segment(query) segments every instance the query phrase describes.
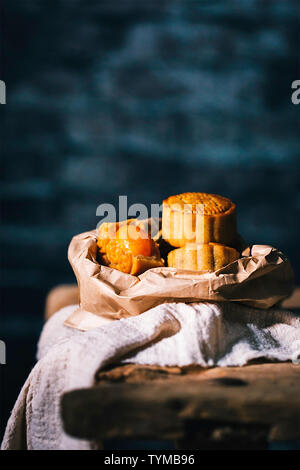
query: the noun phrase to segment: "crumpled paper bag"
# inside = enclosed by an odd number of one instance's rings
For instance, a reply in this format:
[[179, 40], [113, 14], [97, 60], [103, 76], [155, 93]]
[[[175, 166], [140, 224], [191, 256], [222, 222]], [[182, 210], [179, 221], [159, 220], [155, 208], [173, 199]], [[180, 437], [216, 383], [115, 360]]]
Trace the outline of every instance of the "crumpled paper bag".
[[77, 279], [79, 290], [79, 308], [65, 321], [65, 325], [82, 330], [87, 330], [97, 327], [105, 322], [140, 314], [159, 304], [174, 302], [225, 301], [238, 302], [251, 306], [263, 309], [267, 309], [291, 294], [293, 287], [293, 271], [287, 258], [279, 250], [267, 245], [254, 245], [245, 249], [242, 253], [241, 258], [214, 272], [198, 272], [166, 267], [153, 268], [136, 277], [102, 265], [97, 260], [97, 233], [95, 229], [78, 235], [73, 238], [69, 246], [68, 257]]

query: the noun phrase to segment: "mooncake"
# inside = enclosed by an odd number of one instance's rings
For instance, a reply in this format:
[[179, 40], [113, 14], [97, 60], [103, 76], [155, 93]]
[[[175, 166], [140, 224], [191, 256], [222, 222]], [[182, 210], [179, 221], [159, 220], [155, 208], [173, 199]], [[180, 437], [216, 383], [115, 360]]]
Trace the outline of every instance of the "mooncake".
[[170, 197], [163, 201], [162, 230], [162, 237], [171, 245], [175, 247], [182, 247], [187, 243], [193, 243], [193, 242], [205, 244], [212, 242], [230, 245], [235, 239], [237, 235], [236, 230], [236, 205], [229, 199], [222, 196], [212, 194], [196, 192], [197, 193], [184, 193]]
[[168, 266], [180, 269], [199, 271], [208, 271], [213, 272], [223, 267], [236, 260], [240, 257], [239, 252], [233, 248], [217, 243], [200, 244], [194, 243], [186, 244], [184, 247], [173, 250], [168, 255]]
[[119, 223], [105, 223], [100, 226], [98, 230], [98, 238], [97, 243], [99, 250], [100, 261], [105, 265], [131, 275], [138, 275], [151, 268], [164, 266], [164, 261], [161, 259], [158, 245], [150, 236], [142, 222], [130, 219]]

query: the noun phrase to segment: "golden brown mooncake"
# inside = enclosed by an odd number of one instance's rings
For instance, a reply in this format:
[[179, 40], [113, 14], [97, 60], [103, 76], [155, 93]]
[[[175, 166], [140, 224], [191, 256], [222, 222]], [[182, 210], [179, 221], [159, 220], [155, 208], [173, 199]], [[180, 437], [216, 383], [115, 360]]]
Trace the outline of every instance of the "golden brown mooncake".
[[180, 269], [199, 271], [208, 271], [213, 272], [223, 267], [236, 260], [240, 257], [238, 251], [233, 248], [220, 244], [215, 243], [203, 244], [191, 243], [193, 244], [186, 244], [184, 247], [173, 250], [168, 255], [168, 266]]
[[164, 261], [161, 259], [158, 245], [150, 236], [142, 222], [131, 219], [118, 223], [104, 223], [99, 227], [97, 244], [99, 248], [100, 261], [107, 266], [132, 275], [138, 275], [151, 268], [164, 266]]
[[193, 243], [193, 242], [205, 244], [213, 242], [230, 245], [237, 236], [236, 229], [236, 206], [230, 199], [217, 195], [205, 193], [183, 193], [178, 195], [172, 196], [163, 201], [162, 230], [162, 237], [174, 247], [182, 247], [187, 243]]

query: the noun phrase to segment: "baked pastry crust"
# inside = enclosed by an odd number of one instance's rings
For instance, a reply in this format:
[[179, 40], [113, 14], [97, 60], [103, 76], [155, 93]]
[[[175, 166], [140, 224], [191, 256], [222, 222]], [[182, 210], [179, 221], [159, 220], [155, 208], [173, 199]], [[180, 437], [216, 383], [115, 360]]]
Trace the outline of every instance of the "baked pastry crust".
[[205, 244], [213, 242], [230, 245], [236, 237], [236, 206], [230, 199], [217, 195], [205, 193], [183, 193], [178, 195], [172, 196], [163, 201], [162, 232], [163, 238], [174, 247], [182, 247], [187, 243], [200, 243]]
[[213, 272], [221, 268], [238, 259], [240, 256], [239, 252], [233, 248], [220, 244], [215, 243], [203, 244], [191, 243], [193, 244], [186, 244], [184, 247], [173, 250], [168, 255], [168, 266], [180, 269], [199, 271], [208, 271]]
[[[132, 275], [138, 275], [151, 268], [164, 266], [164, 260], [160, 258], [160, 253], [158, 245], [150, 236], [150, 227], [147, 222], [134, 219], [129, 219], [124, 221], [115, 223], [103, 223], [98, 229], [98, 235], [97, 244], [99, 248], [100, 263]], [[143, 248], [147, 250], [147, 255], [140, 253], [138, 248]], [[130, 238], [130, 225], [133, 230], [133, 234], [136, 238]], [[139, 238], [139, 232], [144, 232], [144, 237]], [[121, 229], [125, 233], [119, 237]], [[123, 230], [127, 226], [128, 230]]]

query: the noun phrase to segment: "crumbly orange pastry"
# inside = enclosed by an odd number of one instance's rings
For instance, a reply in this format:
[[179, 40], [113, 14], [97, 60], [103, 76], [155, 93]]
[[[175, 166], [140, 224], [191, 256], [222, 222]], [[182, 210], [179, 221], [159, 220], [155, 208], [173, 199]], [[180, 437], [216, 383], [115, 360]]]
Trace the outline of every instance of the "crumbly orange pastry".
[[126, 273], [134, 275], [138, 275], [150, 268], [164, 266], [164, 261], [160, 258], [160, 254], [158, 246], [154, 240], [149, 235], [143, 222], [130, 219], [119, 223], [105, 223], [100, 226], [98, 230], [98, 238], [97, 242], [102, 262], [109, 267], [114, 268]]
[[240, 257], [238, 251], [233, 248], [217, 243], [200, 244], [193, 243], [191, 244], [186, 244], [184, 247], [173, 250], [168, 255], [168, 266], [180, 269], [199, 271], [208, 271], [212, 272], [217, 270], [236, 260]]
[[162, 235], [164, 239], [174, 247], [182, 247], [187, 243], [204, 243], [215, 242], [227, 245], [232, 243], [236, 236], [236, 206], [230, 199], [217, 195], [205, 193], [184, 193], [179, 195], [171, 196], [163, 202], [162, 229]]

